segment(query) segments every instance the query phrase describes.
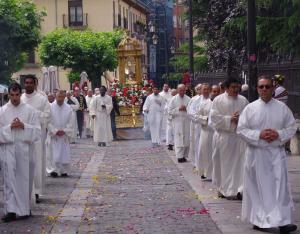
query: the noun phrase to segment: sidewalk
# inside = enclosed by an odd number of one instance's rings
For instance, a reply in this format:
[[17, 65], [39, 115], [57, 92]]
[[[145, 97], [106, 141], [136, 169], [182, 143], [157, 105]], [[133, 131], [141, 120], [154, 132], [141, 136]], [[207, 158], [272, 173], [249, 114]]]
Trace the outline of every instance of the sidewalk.
[[[254, 231], [251, 224], [243, 223], [240, 218], [241, 214], [241, 201], [238, 201], [223, 199], [217, 197], [217, 191], [211, 182], [205, 181], [201, 181], [200, 176], [199, 176], [193, 172], [193, 168], [190, 163], [178, 164], [175, 155], [174, 151], [168, 151], [167, 153], [172, 159], [184, 177], [188, 182], [195, 192], [194, 196], [203, 204], [208, 211], [213, 220], [221, 231], [226, 234], [244, 234], [261, 233], [263, 232]], [[291, 186], [293, 197], [295, 209], [293, 216], [294, 218], [294, 222], [300, 230], [300, 157], [298, 156], [288, 156], [288, 162], [289, 178]], [[299, 230], [292, 233], [300, 234]], [[277, 229], [273, 230], [276, 233]]]

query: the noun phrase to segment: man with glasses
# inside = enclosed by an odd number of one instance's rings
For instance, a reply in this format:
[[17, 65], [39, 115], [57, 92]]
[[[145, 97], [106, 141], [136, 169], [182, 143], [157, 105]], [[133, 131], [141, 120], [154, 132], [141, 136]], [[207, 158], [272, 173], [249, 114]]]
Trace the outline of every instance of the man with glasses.
[[253, 229], [264, 231], [268, 228], [279, 227], [281, 233], [288, 233], [296, 230], [297, 226], [292, 224], [291, 216], [293, 204], [290, 191], [288, 184], [286, 154], [284, 144], [295, 134], [297, 127], [292, 112], [284, 103], [272, 98], [274, 87], [271, 79], [266, 76], [260, 76], [257, 88], [260, 98], [247, 106], [240, 117], [237, 131], [247, 143], [244, 184], [244, 193], [242, 211], [242, 219], [248, 221], [254, 225]]
[[239, 96], [240, 86], [239, 81], [233, 78], [230, 78], [224, 82], [225, 88], [225, 92], [214, 99], [210, 113], [209, 122], [209, 126], [215, 129], [214, 140], [215, 147], [213, 150], [213, 162], [218, 162], [213, 167], [213, 174], [212, 176], [213, 184], [218, 187], [219, 197], [226, 197], [230, 198], [235, 197], [240, 200], [242, 200], [244, 155], [246, 145], [236, 133], [236, 128], [238, 124], [240, 114], [248, 103], [247, 99], [240, 95]]

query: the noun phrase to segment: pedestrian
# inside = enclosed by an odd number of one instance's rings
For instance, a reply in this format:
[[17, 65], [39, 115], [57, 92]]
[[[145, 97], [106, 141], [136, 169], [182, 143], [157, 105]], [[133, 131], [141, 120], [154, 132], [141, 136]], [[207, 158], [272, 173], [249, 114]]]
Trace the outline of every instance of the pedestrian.
[[31, 173], [34, 173], [34, 181], [34, 187], [36, 202], [40, 202], [40, 196], [44, 194], [45, 187], [46, 165], [46, 145], [45, 143], [47, 135], [46, 130], [50, 117], [50, 104], [47, 97], [37, 91], [37, 81], [36, 77], [32, 75], [29, 75], [24, 78], [24, 82], [25, 92], [21, 97], [22, 102], [27, 103], [37, 111], [39, 115], [39, 121], [41, 125], [41, 137], [39, 141], [35, 142], [34, 151], [33, 158], [34, 156], [33, 163], [31, 166]]
[[147, 115], [147, 119], [149, 126], [151, 137], [151, 139], [153, 147], [159, 146], [161, 143], [161, 132], [163, 116], [165, 101], [163, 97], [159, 95], [159, 89], [155, 86], [153, 89], [153, 94], [149, 95], [147, 98], [143, 107], [143, 112], [148, 114]]
[[288, 180], [286, 153], [283, 145], [295, 134], [297, 127], [295, 120], [291, 111], [285, 104], [272, 98], [274, 87], [270, 78], [264, 75], [259, 77], [257, 88], [260, 98], [246, 107], [240, 117], [237, 132], [247, 143], [245, 170], [243, 199], [242, 208], [242, 220], [248, 221], [254, 225], [253, 229], [264, 231], [268, 228], [279, 227], [281, 233], [289, 233], [296, 230], [297, 226], [292, 223], [292, 211], [293, 205]]
[[113, 106], [112, 102], [112, 98], [108, 95], [106, 95], [106, 91], [107, 91], [105, 86], [101, 86], [100, 89], [100, 95], [96, 96], [92, 99], [91, 105], [90, 114], [94, 120], [94, 142], [98, 143], [98, 146], [103, 147], [109, 145], [107, 144], [113, 140], [113, 139], [111, 127], [110, 112], [112, 111]]
[[144, 119], [143, 117], [144, 126], [143, 124], [144, 137], [146, 140], [150, 140], [151, 139], [150, 128], [149, 123], [147, 117], [147, 113], [145, 112], [143, 112], [143, 108], [146, 100], [148, 96], [150, 96], [152, 93], [152, 88], [150, 87], [149, 86], [147, 90], [143, 92], [142, 101], [140, 108], [140, 112], [143, 113]]
[[77, 119], [78, 133], [79, 138], [82, 138], [82, 135], [84, 123], [84, 112], [86, 111], [87, 107], [87, 105], [85, 97], [80, 93], [80, 89], [79, 88], [75, 88], [74, 92], [74, 96], [77, 100], [79, 104], [79, 107], [77, 111], [76, 110]]
[[48, 93], [47, 98], [48, 96], [48, 100], [50, 104], [54, 102], [55, 100], [55, 95], [52, 93]]
[[67, 91], [66, 94], [65, 102], [71, 107], [75, 115], [74, 121], [74, 125], [73, 132], [71, 140], [71, 144], [75, 144], [76, 142], [78, 132], [77, 115], [76, 113], [80, 106], [80, 105], [77, 99], [73, 96], [72, 95], [71, 91]]
[[190, 122], [190, 140], [189, 153], [189, 157], [194, 168], [196, 168], [197, 163], [196, 162], [196, 158], [198, 158], [198, 154], [200, 134], [201, 127], [196, 115], [197, 110], [202, 101], [201, 88], [201, 84], [198, 84], [195, 88], [196, 96], [192, 97], [188, 105], [187, 109], [187, 113], [191, 121]]
[[93, 136], [93, 122], [94, 122], [91, 116], [90, 115], [91, 102], [93, 98], [93, 92], [91, 89], [87, 91], [87, 96], [85, 97], [87, 106], [87, 110], [85, 112], [85, 117], [84, 115], [85, 120], [85, 124], [86, 134], [87, 138], [89, 138]]
[[216, 96], [220, 95], [220, 87], [217, 85], [213, 85], [211, 88], [210, 99], [213, 101], [215, 97], [218, 97]]
[[120, 115], [120, 112], [118, 103], [117, 99], [115, 95], [112, 95], [111, 89], [109, 89], [108, 92], [109, 96], [111, 96], [112, 100], [113, 108], [110, 114], [111, 121], [111, 125], [113, 137], [113, 140], [117, 140], [117, 136], [116, 119], [116, 114], [119, 115]]
[[201, 136], [198, 144], [195, 145], [198, 147], [198, 154], [196, 160], [196, 167], [198, 171], [201, 176], [201, 179], [212, 179], [212, 153], [213, 147], [212, 149], [213, 136], [214, 132], [212, 128], [208, 124], [208, 119], [209, 115], [212, 105], [212, 101], [209, 96], [210, 96], [211, 88], [209, 84], [202, 84], [202, 101], [198, 107], [196, 115], [198, 120], [200, 124], [201, 132]]
[[4, 217], [1, 219], [5, 222], [8, 222], [16, 220], [17, 216], [24, 219], [29, 217], [31, 213], [30, 203], [33, 180], [32, 172], [33, 168], [31, 165], [35, 162], [33, 150], [35, 143], [41, 139], [41, 126], [39, 113], [32, 107], [21, 100], [21, 94], [22, 90], [20, 85], [16, 83], [12, 83], [8, 89], [10, 100], [7, 104], [0, 109], [0, 151], [4, 183], [3, 189]]
[[168, 116], [167, 109], [165, 107], [167, 103], [172, 97], [168, 84], [164, 84], [163, 86], [163, 90], [158, 94], [163, 97], [164, 101], [164, 105], [163, 110], [164, 108], [163, 117], [161, 131], [161, 139], [162, 141], [166, 141], [166, 136], [167, 120]]
[[166, 145], [168, 146], [168, 150], [173, 150], [174, 144], [174, 130], [172, 120], [172, 115], [169, 114], [168, 111], [169, 106], [171, 101], [173, 97], [177, 95], [177, 89], [172, 89], [171, 92], [172, 98], [168, 100], [167, 104], [165, 106], [165, 112], [167, 112], [167, 119], [166, 136]]
[[287, 89], [283, 86], [284, 80], [285, 82], [285, 77], [282, 75], [278, 74], [273, 77], [273, 83], [275, 87], [274, 94], [274, 98], [286, 104], [287, 104], [288, 100], [288, 93]]
[[228, 78], [224, 83], [226, 91], [214, 99], [211, 110], [209, 120], [210, 126], [217, 132], [214, 136], [214, 141], [215, 147], [213, 151], [213, 159], [220, 162], [216, 165], [220, 168], [214, 167], [213, 170], [213, 175], [212, 177], [213, 183], [218, 189], [219, 197], [231, 197], [235, 196], [239, 199], [242, 199], [243, 181], [243, 176], [244, 154], [246, 146], [244, 141], [236, 134], [236, 129], [240, 114], [248, 103], [247, 99], [238, 94], [240, 89], [240, 82], [234, 78]]
[[178, 162], [178, 163], [182, 163], [187, 162], [187, 158], [189, 154], [190, 134], [190, 120], [187, 114], [187, 108], [190, 98], [185, 93], [186, 89], [185, 85], [181, 84], [178, 87], [178, 94], [171, 99], [168, 109], [169, 114], [172, 116], [172, 120], [174, 129], [174, 138], [175, 152]]
[[59, 90], [56, 94], [56, 101], [51, 104], [51, 120], [49, 124], [48, 128], [50, 139], [50, 145], [52, 154], [51, 156], [53, 169], [50, 173], [51, 177], [56, 177], [60, 175], [64, 177], [68, 176], [68, 173], [71, 160], [70, 155], [70, 139], [72, 138], [74, 123], [75, 114], [72, 109], [68, 104], [64, 102], [66, 95], [65, 91]]

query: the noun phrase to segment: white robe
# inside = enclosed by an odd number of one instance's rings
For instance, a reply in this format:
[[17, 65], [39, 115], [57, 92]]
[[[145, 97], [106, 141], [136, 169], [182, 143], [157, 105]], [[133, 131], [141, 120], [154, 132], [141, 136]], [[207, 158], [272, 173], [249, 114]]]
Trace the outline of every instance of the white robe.
[[[60, 106], [55, 102], [51, 104], [51, 120], [49, 124], [50, 148], [51, 146], [53, 164], [51, 165], [55, 166], [54, 172], [60, 173], [66, 173], [65, 171], [61, 171], [62, 167], [65, 167], [70, 164], [71, 160], [70, 153], [70, 139], [72, 136], [74, 125], [74, 121], [75, 115], [72, 109], [68, 104], [64, 103]], [[66, 134], [62, 136], [57, 136], [56, 134], [58, 130], [63, 130]]]
[[196, 167], [197, 163], [196, 160], [198, 157], [199, 151], [199, 147], [198, 149], [200, 138], [201, 128], [200, 124], [197, 120], [196, 114], [197, 110], [200, 105], [202, 100], [202, 96], [197, 95], [192, 98], [191, 99], [188, 105], [187, 111], [188, 115], [191, 120], [190, 125], [190, 143], [189, 156], [194, 167]]
[[87, 107], [88, 111], [86, 112], [85, 113], [84, 120], [85, 118], [85, 123], [86, 135], [88, 135], [92, 136], [93, 134], [93, 123], [94, 121], [90, 115], [89, 112], [91, 108], [91, 102], [93, 98], [93, 97], [86, 96], [85, 99], [86, 99]]
[[166, 145], [174, 145], [174, 132], [172, 120], [172, 114], [171, 116], [168, 112], [168, 110], [170, 103], [171, 99], [169, 99], [164, 109], [165, 113], [167, 113], [167, 118], [166, 135]]
[[198, 109], [196, 114], [196, 118], [197, 122], [199, 122], [201, 126], [201, 135], [200, 140], [198, 146], [198, 154], [196, 158], [196, 167], [200, 174], [203, 175], [209, 179], [213, 178], [212, 177], [212, 171], [213, 167], [212, 162], [212, 157], [213, 143], [212, 145], [214, 132], [213, 129], [209, 126], [208, 125], [208, 119], [212, 104], [212, 102], [208, 97], [207, 99], [203, 98], [201, 103]]
[[[13, 212], [20, 216], [29, 215], [30, 213], [30, 201], [33, 182], [31, 172], [31, 166], [34, 162], [32, 155], [33, 153], [34, 143], [41, 139], [41, 132], [38, 113], [30, 106], [22, 102], [16, 107], [9, 102], [0, 109], [0, 153], [4, 182], [4, 212], [6, 213]], [[19, 118], [24, 124], [24, 130], [15, 129], [11, 130], [10, 125], [15, 118]]]
[[172, 117], [173, 126], [174, 130], [174, 137], [175, 153], [178, 159], [179, 158], [188, 157], [190, 141], [190, 120], [188, 116], [186, 111], [179, 111], [180, 106], [184, 105], [187, 107], [190, 100], [190, 99], [191, 98], [186, 95], [185, 94], [183, 98], [178, 94], [171, 99], [170, 104], [168, 108], [168, 112]]
[[162, 127], [163, 113], [165, 102], [162, 96], [152, 94], [147, 97], [143, 107], [143, 112], [148, 114], [147, 115], [147, 120], [148, 122], [151, 135], [151, 139], [152, 143], [162, 144], [161, 143], [162, 139], [161, 138], [162, 130], [161, 132]]
[[[110, 96], [106, 95], [103, 97], [100, 95], [93, 97], [91, 104], [90, 114], [91, 116], [95, 115], [96, 116], [94, 120], [94, 142], [100, 142], [107, 143], [112, 141], [113, 139], [112, 133], [111, 124], [110, 114], [113, 108], [112, 99]], [[106, 106], [106, 108], [102, 108], [102, 104]]]
[[[284, 144], [295, 134], [297, 127], [292, 113], [286, 105], [277, 100], [273, 99], [267, 103], [260, 99], [247, 106], [240, 117], [237, 131], [247, 143], [244, 183], [244, 188], [242, 208], [242, 219], [262, 228], [268, 228], [282, 226], [292, 223], [291, 215], [293, 204], [288, 183], [286, 155]], [[270, 128], [277, 130], [279, 138], [271, 143], [260, 139], [260, 132], [264, 129]]]
[[172, 97], [171, 92], [167, 92], [163, 91], [158, 94], [162, 97], [163, 97], [164, 101], [163, 111], [164, 109], [163, 116], [161, 130], [161, 140], [164, 141], [166, 140], [167, 136], [167, 126], [168, 114], [166, 108], [166, 106], [168, 102]]
[[35, 194], [43, 195], [45, 188], [46, 164], [46, 143], [45, 143], [47, 135], [47, 126], [49, 122], [50, 118], [50, 104], [46, 96], [43, 95], [39, 92], [35, 91], [31, 94], [27, 94], [25, 93], [21, 96], [21, 100], [25, 103], [29, 104], [31, 106], [38, 112], [39, 118], [41, 125], [41, 133], [42, 135], [39, 141], [35, 143], [34, 151], [35, 151], [34, 158], [35, 156], [35, 165], [34, 186]]
[[[76, 141], [78, 132], [77, 118], [76, 111], [79, 110], [80, 106], [79, 102], [78, 102], [77, 98], [76, 98], [72, 96], [70, 98], [74, 104], [69, 104], [72, 109], [75, 116], [74, 121], [74, 125], [71, 141], [71, 143], [74, 143]], [[65, 99], [66, 104], [68, 100], [67, 98], [66, 98]]]
[[245, 159], [244, 154], [246, 146], [245, 142], [236, 134], [236, 125], [231, 122], [231, 118], [233, 113], [237, 112], [241, 113], [248, 103], [247, 99], [240, 95], [236, 98], [230, 97], [226, 92], [218, 96], [214, 99], [211, 110], [209, 120], [209, 125], [215, 130], [214, 139], [215, 148], [213, 150], [213, 161], [218, 163], [218, 165], [213, 164], [213, 184], [217, 186], [220, 192], [225, 196], [236, 196], [238, 192], [242, 192], [243, 186], [244, 163]]

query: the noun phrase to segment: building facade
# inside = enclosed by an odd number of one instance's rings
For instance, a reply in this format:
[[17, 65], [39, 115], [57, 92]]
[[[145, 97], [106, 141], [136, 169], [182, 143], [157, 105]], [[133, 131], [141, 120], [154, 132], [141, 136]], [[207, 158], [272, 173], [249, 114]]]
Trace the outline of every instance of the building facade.
[[[148, 11], [147, 5], [141, 0], [50, 0], [33, 0], [39, 9], [47, 11], [47, 15], [44, 19], [41, 26], [42, 36], [58, 28], [70, 28], [78, 30], [83, 30], [88, 28], [95, 32], [105, 32], [114, 30], [116, 28], [122, 28], [128, 31], [130, 35], [138, 39], [141, 43], [143, 54], [143, 59], [142, 63], [145, 71], [146, 70], [147, 58], [147, 46], [144, 34], [144, 29], [146, 22]], [[13, 78], [21, 81], [23, 76], [29, 74], [35, 74], [40, 81], [42, 77], [41, 65], [36, 52], [32, 52], [29, 56], [28, 60], [23, 69], [13, 75]], [[70, 71], [58, 68], [58, 73], [59, 81], [61, 89], [70, 89], [70, 85], [68, 81], [67, 74]], [[114, 71], [114, 76], [118, 77], [118, 70]]]

